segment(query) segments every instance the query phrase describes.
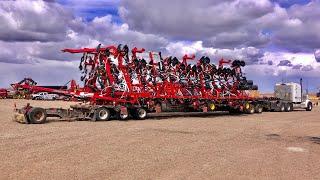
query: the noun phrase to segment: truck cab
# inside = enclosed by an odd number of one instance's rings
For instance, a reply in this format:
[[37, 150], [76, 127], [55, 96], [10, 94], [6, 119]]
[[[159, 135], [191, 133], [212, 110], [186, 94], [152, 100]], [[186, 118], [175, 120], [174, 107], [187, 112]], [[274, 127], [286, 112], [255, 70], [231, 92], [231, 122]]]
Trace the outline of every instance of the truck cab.
[[312, 103], [307, 94], [303, 94], [302, 88], [300, 84], [291, 82], [292, 83], [278, 83], [275, 85], [274, 92], [274, 97], [279, 99], [279, 104], [283, 103], [287, 103], [292, 104], [292, 108], [295, 109], [306, 109], [307, 111], [311, 111], [312, 109]]

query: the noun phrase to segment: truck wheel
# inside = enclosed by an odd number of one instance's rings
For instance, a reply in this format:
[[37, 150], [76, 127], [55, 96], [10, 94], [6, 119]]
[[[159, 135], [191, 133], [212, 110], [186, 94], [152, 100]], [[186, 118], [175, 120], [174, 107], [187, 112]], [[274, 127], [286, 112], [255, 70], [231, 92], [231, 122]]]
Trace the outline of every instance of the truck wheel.
[[284, 112], [285, 110], [285, 105], [282, 103], [281, 103], [278, 110], [280, 112]]
[[258, 103], [255, 107], [255, 113], [262, 113], [263, 111], [263, 107], [259, 104]]
[[313, 106], [311, 102], [310, 101], [307, 105], [306, 111], [312, 111]]
[[146, 110], [142, 108], [139, 108], [135, 110], [134, 109], [133, 116], [136, 120], [137, 119], [141, 120], [146, 118], [147, 116], [147, 111]]
[[254, 105], [250, 104], [249, 105], [249, 106], [246, 110], [247, 115], [248, 114], [252, 114], [255, 113], [255, 109]]
[[46, 111], [42, 108], [35, 107], [35, 108], [30, 109], [30, 110], [27, 115], [28, 115], [28, 119], [31, 124], [41, 124], [46, 122], [46, 119], [47, 115]]
[[95, 112], [96, 116], [96, 120], [101, 121], [106, 121], [110, 120], [110, 115], [111, 115], [109, 110], [106, 108], [104, 107], [100, 107], [96, 109]]
[[117, 115], [117, 119], [122, 120], [127, 120], [129, 116], [129, 114], [123, 114], [120, 112], [118, 112]]
[[285, 103], [285, 112], [289, 112], [292, 111], [292, 107], [291, 103], [287, 103], [286, 105]]

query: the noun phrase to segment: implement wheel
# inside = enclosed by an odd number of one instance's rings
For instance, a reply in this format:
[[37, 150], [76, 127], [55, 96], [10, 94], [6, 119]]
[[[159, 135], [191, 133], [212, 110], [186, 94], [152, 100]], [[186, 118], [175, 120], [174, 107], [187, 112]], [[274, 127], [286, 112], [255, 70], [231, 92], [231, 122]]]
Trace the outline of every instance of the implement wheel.
[[127, 120], [129, 116], [129, 114], [124, 114], [120, 112], [118, 112], [117, 115], [117, 119], [122, 120]]
[[41, 124], [46, 122], [47, 115], [46, 111], [42, 108], [34, 107], [36, 108], [31, 108], [28, 113], [27, 115], [28, 117], [29, 122], [32, 124]]
[[255, 113], [262, 113], [263, 112], [263, 108], [260, 104], [256, 104], [258, 105], [255, 105]]
[[140, 108], [133, 110], [133, 113], [132, 114], [134, 119], [138, 119], [141, 120], [146, 118], [147, 116], [147, 111], [146, 110], [142, 108]]
[[109, 110], [107, 108], [103, 107], [100, 107], [96, 109], [95, 112], [95, 116], [97, 121], [106, 121], [110, 120], [110, 115], [111, 115]]
[[249, 104], [249, 105], [246, 110], [246, 113], [249, 114], [254, 114], [255, 112], [255, 106], [253, 104]]
[[280, 112], [284, 112], [285, 110], [285, 105], [282, 103], [281, 103], [278, 110]]

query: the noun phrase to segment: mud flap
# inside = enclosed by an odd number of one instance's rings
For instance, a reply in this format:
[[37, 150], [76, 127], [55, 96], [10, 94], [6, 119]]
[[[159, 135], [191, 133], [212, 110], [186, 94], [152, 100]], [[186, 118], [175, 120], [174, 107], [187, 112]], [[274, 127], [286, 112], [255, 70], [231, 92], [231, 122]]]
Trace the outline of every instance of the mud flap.
[[120, 109], [120, 114], [127, 115], [128, 115], [128, 111], [126, 107], [124, 106], [123, 105]]

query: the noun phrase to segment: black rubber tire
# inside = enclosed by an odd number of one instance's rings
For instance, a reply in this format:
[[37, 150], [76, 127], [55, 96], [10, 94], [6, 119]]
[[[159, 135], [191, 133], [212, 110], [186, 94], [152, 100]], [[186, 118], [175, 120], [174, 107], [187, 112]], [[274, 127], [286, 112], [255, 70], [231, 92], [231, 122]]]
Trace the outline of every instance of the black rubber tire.
[[258, 90], [258, 86], [256, 85], [252, 85], [252, 90]]
[[253, 85], [253, 81], [251, 80], [247, 80], [247, 82], [246, 83], [251, 86]]
[[253, 85], [246, 85], [248, 86], [247, 89], [248, 90], [253, 90]]
[[46, 122], [47, 114], [45, 110], [45, 109], [37, 107], [35, 107], [30, 109], [27, 115], [28, 117], [28, 121], [32, 124], [41, 124]]
[[135, 119], [142, 120], [146, 118], [147, 116], [147, 111], [145, 109], [141, 108], [136, 108], [138, 109], [134, 109], [132, 113], [133, 118]]
[[292, 111], [292, 107], [291, 103], [287, 103], [286, 105], [285, 103], [285, 112], [289, 112]]
[[240, 65], [243, 67], [246, 65], [245, 61], [240, 61]]
[[116, 118], [119, 120], [125, 121], [126, 120], [129, 118], [129, 114], [125, 115], [121, 114], [121, 112], [117, 112]]
[[249, 108], [247, 110], [246, 108], [246, 113], [249, 114], [254, 114], [255, 112], [255, 106], [251, 104], [249, 104]]
[[259, 114], [263, 112], [263, 108], [260, 104], [256, 104], [255, 107], [255, 113], [259, 113]]
[[312, 102], [309, 102], [307, 105], [306, 111], [312, 111], [313, 107]]
[[104, 107], [100, 107], [96, 109], [95, 112], [95, 117], [97, 121], [106, 121], [110, 120], [110, 116], [111, 116], [110, 110]]
[[251, 90], [252, 88], [252, 86], [245, 84], [241, 85], [240, 85], [239, 89], [242, 90]]
[[285, 110], [285, 104], [281, 103], [278, 109], [279, 112], [284, 112]]

